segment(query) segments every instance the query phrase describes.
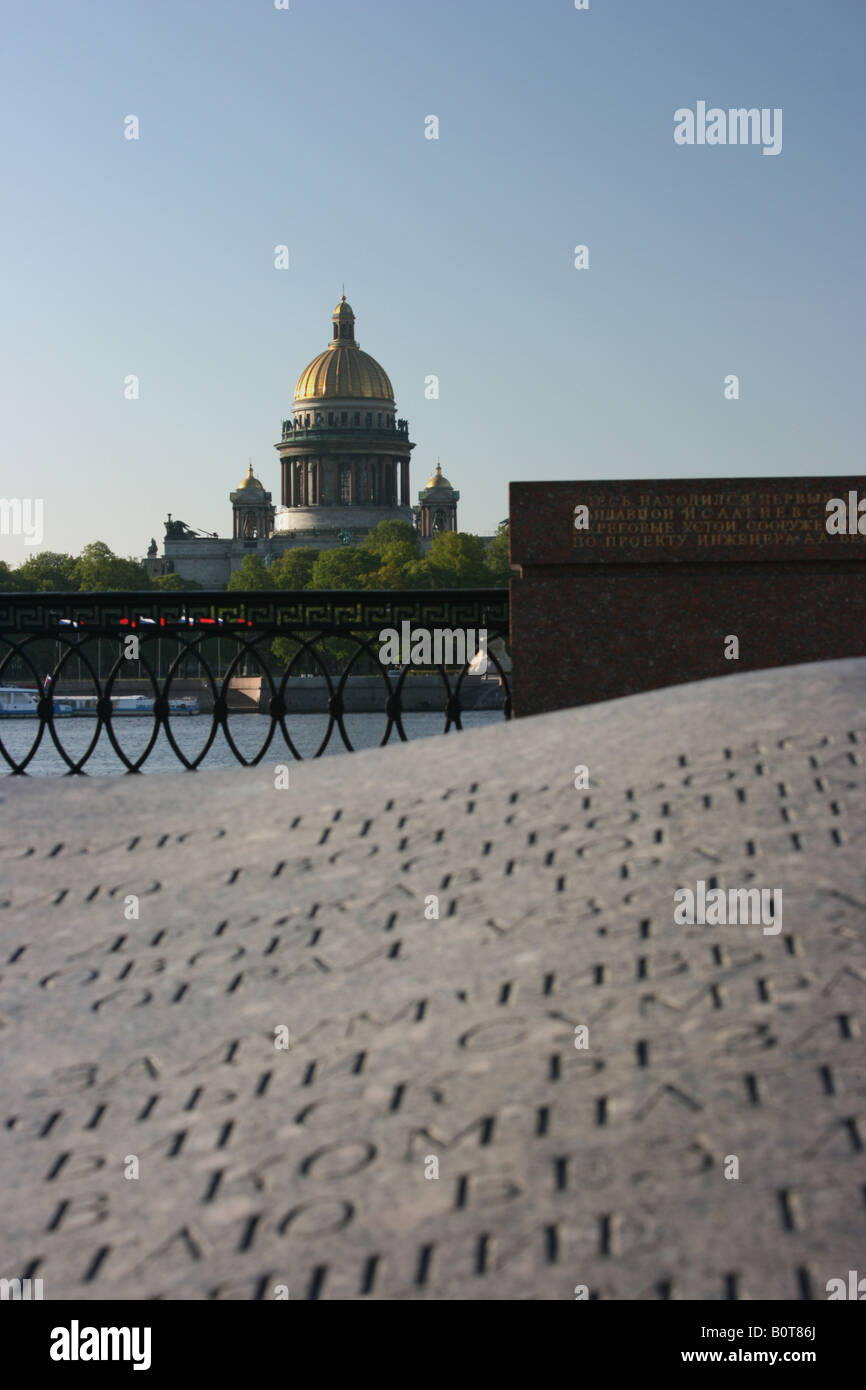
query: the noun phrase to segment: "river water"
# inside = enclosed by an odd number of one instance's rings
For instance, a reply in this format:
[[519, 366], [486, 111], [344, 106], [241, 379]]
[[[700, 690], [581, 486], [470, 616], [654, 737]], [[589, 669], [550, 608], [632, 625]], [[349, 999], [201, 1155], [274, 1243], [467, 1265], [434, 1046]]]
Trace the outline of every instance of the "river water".
[[[235, 714], [228, 720], [231, 736], [242, 756], [250, 762], [263, 744], [271, 724], [268, 715]], [[298, 752], [306, 759], [314, 756], [328, 727], [327, 714], [290, 714], [285, 721]], [[141, 756], [153, 731], [153, 721], [149, 715], [121, 717], [114, 722], [115, 737], [130, 759]], [[344, 715], [345, 729], [356, 750], [380, 745], [387, 723], [382, 713], [357, 713]], [[211, 731], [210, 717], [182, 716], [171, 720], [172, 732], [181, 750], [191, 761], [202, 749]], [[34, 718], [0, 719], [0, 742], [16, 761], [24, 757], [35, 740], [39, 725]], [[58, 719], [54, 728], [72, 760], [82, 756], [95, 734], [95, 721], [87, 718]], [[47, 777], [69, 771], [46, 729], [38, 750], [26, 771], [30, 775]], [[126, 771], [103, 729], [99, 742], [84, 767], [89, 775], [117, 775]], [[442, 735], [444, 714], [428, 712], [403, 714], [404, 728], [409, 740]], [[145, 773], [182, 770], [183, 765], [175, 754], [163, 730], [141, 770]], [[215, 769], [240, 765], [220, 729], [201, 767]], [[503, 721], [502, 710], [467, 711], [462, 717], [464, 731]], [[267, 763], [292, 762], [293, 757], [278, 727], [265, 755]], [[335, 726], [323, 756], [336, 756], [347, 752]], [[0, 775], [10, 770], [5, 758], [0, 755]], [[396, 730], [392, 729], [388, 747], [400, 742]]]

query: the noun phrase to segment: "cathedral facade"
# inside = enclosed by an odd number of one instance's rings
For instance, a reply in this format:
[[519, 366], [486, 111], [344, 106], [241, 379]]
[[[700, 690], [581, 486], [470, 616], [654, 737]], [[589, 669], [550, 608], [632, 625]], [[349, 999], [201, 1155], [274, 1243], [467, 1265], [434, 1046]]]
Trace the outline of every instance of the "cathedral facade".
[[319, 550], [360, 542], [381, 520], [399, 520], [416, 526], [424, 549], [438, 530], [457, 530], [456, 504], [459, 497], [438, 468], [413, 508], [410, 499], [410, 460], [412, 448], [407, 420], [398, 416], [392, 383], [381, 365], [361, 348], [355, 337], [355, 315], [344, 294], [333, 312], [331, 340], [302, 373], [295, 389], [291, 416], [282, 422], [281, 439], [275, 446], [280, 462], [280, 505], [276, 506], [251, 467], [231, 495], [232, 535], [225, 538], [198, 531], [168, 515], [161, 557], [153, 540], [145, 561], [150, 575], [174, 572], [207, 588], [224, 588], [247, 554], [256, 554], [268, 565], [288, 549], [303, 546]]

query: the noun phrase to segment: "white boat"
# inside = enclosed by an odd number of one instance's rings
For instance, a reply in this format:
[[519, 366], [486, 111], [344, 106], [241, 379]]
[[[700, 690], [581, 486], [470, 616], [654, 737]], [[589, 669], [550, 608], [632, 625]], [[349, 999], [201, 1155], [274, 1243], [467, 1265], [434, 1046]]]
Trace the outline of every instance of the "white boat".
[[41, 692], [32, 687], [4, 686], [0, 688], [0, 717], [19, 717], [37, 714]]

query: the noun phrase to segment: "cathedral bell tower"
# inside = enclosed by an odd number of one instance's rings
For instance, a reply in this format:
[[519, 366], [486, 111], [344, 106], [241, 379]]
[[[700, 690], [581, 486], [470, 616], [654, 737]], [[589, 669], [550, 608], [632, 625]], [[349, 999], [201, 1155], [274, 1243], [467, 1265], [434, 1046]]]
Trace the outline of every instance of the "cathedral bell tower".
[[233, 508], [233, 539], [251, 542], [268, 537], [273, 529], [274, 513], [271, 496], [255, 476], [250, 462], [247, 475], [230, 495]]
[[417, 516], [417, 529], [422, 539], [428, 539], [440, 532], [457, 531], [457, 503], [461, 494], [452, 487], [448, 479], [442, 474], [441, 465], [437, 462], [436, 471], [428, 481], [426, 488], [419, 492], [419, 506], [415, 509]]

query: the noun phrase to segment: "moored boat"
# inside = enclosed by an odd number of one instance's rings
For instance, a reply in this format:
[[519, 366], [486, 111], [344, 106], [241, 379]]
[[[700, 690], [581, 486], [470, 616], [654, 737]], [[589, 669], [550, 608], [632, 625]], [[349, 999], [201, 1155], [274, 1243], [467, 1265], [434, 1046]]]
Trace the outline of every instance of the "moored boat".
[[37, 714], [40, 692], [33, 687], [1, 686], [0, 691], [0, 717], [19, 717]]
[[[0, 686], [0, 717], [37, 717], [41, 691], [32, 687]], [[94, 695], [67, 695], [55, 692], [52, 701], [53, 718], [82, 717], [96, 718], [98, 713], [98, 697]], [[119, 716], [141, 716], [153, 713], [154, 701], [152, 696], [138, 694], [111, 696], [112, 719]], [[201, 714], [199, 700], [194, 697], [170, 697], [168, 703], [169, 716]]]

